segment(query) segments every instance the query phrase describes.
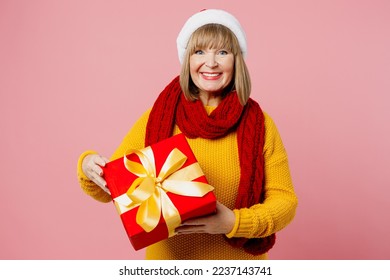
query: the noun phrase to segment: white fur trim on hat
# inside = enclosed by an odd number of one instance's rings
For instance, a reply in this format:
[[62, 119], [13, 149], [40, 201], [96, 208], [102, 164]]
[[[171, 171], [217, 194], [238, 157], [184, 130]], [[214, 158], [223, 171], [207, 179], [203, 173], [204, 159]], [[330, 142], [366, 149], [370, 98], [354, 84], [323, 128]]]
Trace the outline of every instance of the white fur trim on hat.
[[193, 32], [202, 26], [207, 24], [214, 23], [223, 25], [227, 27], [234, 33], [237, 38], [244, 58], [247, 53], [247, 46], [246, 37], [244, 32], [238, 20], [234, 16], [227, 12], [223, 10], [211, 9], [207, 9], [202, 11], [195, 14], [188, 19], [182, 28], [177, 38], [177, 45], [179, 60], [181, 64], [183, 61], [188, 42]]

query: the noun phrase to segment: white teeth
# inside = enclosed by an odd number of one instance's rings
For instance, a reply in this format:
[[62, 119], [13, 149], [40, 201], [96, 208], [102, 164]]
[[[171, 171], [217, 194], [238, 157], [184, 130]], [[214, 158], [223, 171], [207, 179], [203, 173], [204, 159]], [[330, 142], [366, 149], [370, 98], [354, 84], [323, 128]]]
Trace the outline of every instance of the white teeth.
[[203, 73], [204, 76], [213, 77], [215, 77], [219, 75], [218, 73]]

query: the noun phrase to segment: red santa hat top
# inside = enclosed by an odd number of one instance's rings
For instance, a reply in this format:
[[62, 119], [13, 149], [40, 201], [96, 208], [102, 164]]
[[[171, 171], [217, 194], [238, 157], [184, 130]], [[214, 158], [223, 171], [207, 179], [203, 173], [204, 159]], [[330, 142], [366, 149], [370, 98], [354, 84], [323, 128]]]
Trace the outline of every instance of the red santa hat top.
[[244, 59], [247, 53], [247, 46], [246, 37], [244, 31], [241, 26], [239, 22], [234, 16], [227, 12], [223, 10], [213, 9], [206, 9], [199, 12], [190, 17], [186, 22], [182, 28], [177, 38], [177, 45], [179, 60], [181, 64], [183, 61], [188, 42], [193, 32], [202, 26], [208, 24], [214, 23], [223, 25], [230, 29], [237, 37]]

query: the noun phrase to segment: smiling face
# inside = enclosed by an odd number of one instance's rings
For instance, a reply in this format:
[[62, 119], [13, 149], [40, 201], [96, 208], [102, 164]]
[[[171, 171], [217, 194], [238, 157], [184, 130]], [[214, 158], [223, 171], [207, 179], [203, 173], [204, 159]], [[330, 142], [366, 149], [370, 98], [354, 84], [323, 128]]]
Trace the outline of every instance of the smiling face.
[[193, 101], [201, 99], [204, 103], [204, 96], [207, 99], [218, 97], [221, 99], [229, 92], [235, 90], [242, 105], [245, 105], [250, 95], [251, 85], [249, 73], [242, 55], [238, 40], [233, 33], [225, 26], [218, 24], [206, 24], [196, 30], [190, 37], [182, 63], [180, 78], [180, 85], [187, 100]]
[[196, 50], [190, 57], [190, 75], [193, 82], [198, 89], [199, 95], [207, 97], [221, 95], [226, 87], [230, 85], [234, 75], [234, 55], [226, 49], [207, 48], [201, 48]]

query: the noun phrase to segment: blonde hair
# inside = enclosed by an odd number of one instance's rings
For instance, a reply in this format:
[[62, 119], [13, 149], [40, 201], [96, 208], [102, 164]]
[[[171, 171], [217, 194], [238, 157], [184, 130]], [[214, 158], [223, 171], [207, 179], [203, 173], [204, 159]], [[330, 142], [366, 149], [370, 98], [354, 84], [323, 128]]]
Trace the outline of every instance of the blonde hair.
[[239, 100], [242, 105], [245, 105], [250, 96], [251, 88], [251, 84], [249, 72], [245, 62], [237, 39], [233, 32], [228, 28], [220, 24], [207, 24], [194, 31], [189, 40], [188, 44], [182, 65], [180, 76], [180, 84], [184, 94], [187, 99], [193, 101], [198, 99], [198, 89], [192, 81], [190, 73], [190, 57], [200, 48], [208, 48], [225, 49], [234, 55], [234, 76], [232, 80], [231, 85], [226, 88], [227, 91], [236, 90]]

